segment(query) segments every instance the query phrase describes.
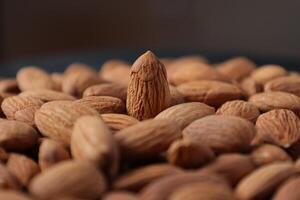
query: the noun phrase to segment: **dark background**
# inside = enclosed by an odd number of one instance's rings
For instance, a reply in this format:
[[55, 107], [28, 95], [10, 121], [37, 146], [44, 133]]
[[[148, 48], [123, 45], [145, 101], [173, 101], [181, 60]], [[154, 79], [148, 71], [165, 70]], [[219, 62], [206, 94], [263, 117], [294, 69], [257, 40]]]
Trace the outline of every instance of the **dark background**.
[[215, 62], [236, 55], [244, 55], [250, 57], [260, 64], [269, 63], [279, 63], [295, 69], [300, 65], [300, 1], [296, 0], [279, 1], [269, 0], [234, 1], [230, 0], [223, 1], [217, 0], [168, 0], [164, 1], [158, 0], [105, 1], [93, 0], [0, 0], [1, 4], [0, 27], [0, 61], [2, 68], [1, 72], [11, 70], [11, 74], [22, 65], [33, 64], [42, 65], [50, 70], [61, 70], [69, 63], [73, 61], [83, 61], [98, 67], [106, 59], [113, 57], [118, 57], [132, 60], [145, 49], [151, 49], [161, 56], [176, 56], [189, 53], [202, 53]]

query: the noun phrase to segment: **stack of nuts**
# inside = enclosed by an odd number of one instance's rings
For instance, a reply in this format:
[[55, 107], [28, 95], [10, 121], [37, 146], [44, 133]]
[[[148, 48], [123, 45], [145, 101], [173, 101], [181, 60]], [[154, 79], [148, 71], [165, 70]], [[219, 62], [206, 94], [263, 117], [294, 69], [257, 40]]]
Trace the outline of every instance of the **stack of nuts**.
[[101, 68], [99, 73], [85, 64], [75, 63], [68, 66], [64, 73], [49, 73], [35, 66], [23, 67], [14, 78], [0, 79], [1, 108], [0, 133], [0, 200], [183, 200], [300, 200], [300, 75], [296, 72], [289, 72], [279, 65], [267, 65], [257, 68], [255, 63], [244, 57], [237, 57], [218, 64], [210, 64], [205, 58], [198, 56], [187, 56], [174, 59], [166, 58], [158, 59], [152, 52], [148, 51], [136, 60], [131, 67], [128, 63], [118, 60], [107, 61]]

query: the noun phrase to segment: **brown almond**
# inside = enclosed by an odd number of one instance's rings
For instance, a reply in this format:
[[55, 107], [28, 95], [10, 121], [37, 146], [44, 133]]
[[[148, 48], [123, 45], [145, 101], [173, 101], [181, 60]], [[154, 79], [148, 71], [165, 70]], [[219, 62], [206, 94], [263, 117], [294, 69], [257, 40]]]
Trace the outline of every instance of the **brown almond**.
[[136, 194], [125, 191], [113, 191], [107, 194], [103, 197], [103, 200], [137, 200], [139, 199], [137, 195]]
[[272, 80], [268, 82], [264, 85], [264, 90], [267, 91], [280, 91], [284, 92], [291, 93], [300, 97], [300, 77], [294, 76], [287, 76], [285, 77], [280, 77]]
[[37, 131], [26, 123], [16, 121], [8, 120], [2, 120], [4, 121], [0, 121], [0, 128], [1, 132], [0, 137], [0, 147], [4, 148], [6, 150], [16, 150], [16, 151], [20, 150], [24, 150], [32, 147], [37, 143], [38, 135]]
[[104, 83], [102, 84], [94, 85], [89, 87], [84, 91], [83, 96], [83, 97], [92, 96], [110, 96], [118, 98], [124, 101], [125, 103], [127, 96], [127, 87], [119, 84], [113, 83]]
[[101, 118], [97, 116], [83, 116], [76, 120], [73, 130], [71, 140], [71, 151], [73, 158], [74, 158], [82, 162], [90, 162], [95, 164], [106, 172], [111, 176], [115, 176], [118, 171], [119, 165], [119, 151], [115, 140], [111, 132]]
[[65, 146], [61, 143], [57, 141], [49, 139], [44, 139], [41, 144], [39, 148], [38, 159], [41, 170], [44, 170], [52, 166], [53, 166], [62, 161], [70, 159], [70, 155], [68, 151]]
[[9, 171], [6, 167], [5, 165], [0, 163], [0, 191], [3, 190], [19, 190], [21, 187], [21, 185], [16, 177], [12, 174]]
[[61, 92], [45, 89], [36, 89], [34, 90], [28, 90], [23, 92], [19, 94], [19, 96], [26, 97], [33, 97], [39, 99], [44, 102], [54, 101], [59, 100], [75, 100], [75, 97], [72, 96], [68, 94]]
[[221, 175], [227, 179], [232, 186], [234, 186], [244, 177], [253, 171], [255, 168], [254, 162], [251, 160], [250, 156], [236, 153], [230, 153], [228, 154], [223, 154], [216, 158], [216, 160], [212, 163], [200, 169], [203, 173], [215, 173]]
[[292, 161], [292, 158], [281, 148], [275, 145], [267, 144], [263, 144], [265, 145], [260, 146], [254, 150], [251, 154], [251, 157], [256, 166], [261, 166], [267, 164], [276, 162], [281, 161]]
[[158, 156], [158, 154], [163, 152], [167, 150], [170, 144], [175, 140], [181, 137], [181, 131], [178, 125], [171, 121], [166, 119], [149, 119], [124, 129], [118, 132], [114, 135], [120, 146], [122, 155], [125, 159], [145, 158]]
[[120, 99], [115, 97], [107, 96], [88, 96], [86, 97], [82, 97], [84, 98], [75, 101], [74, 104], [78, 105], [78, 104], [90, 107], [96, 110], [99, 114], [112, 113], [125, 113], [126, 111], [125, 103]]
[[263, 112], [266, 112], [275, 109], [288, 109], [294, 111], [297, 115], [300, 114], [300, 97], [297, 96], [289, 93], [281, 92], [263, 92], [265, 93], [260, 93], [252, 96], [249, 100], [252, 103], [257, 107]]
[[181, 85], [177, 87], [180, 93], [181, 92], [184, 96], [186, 101], [192, 102], [190, 101], [200, 102], [213, 106], [217, 107], [221, 105], [227, 101], [239, 99], [243, 96], [242, 95], [241, 90], [236, 86], [235, 85], [222, 82], [218, 81], [202, 80], [204, 81], [198, 81], [188, 82]]
[[228, 115], [237, 116], [248, 120], [254, 123], [259, 115], [260, 115], [260, 113], [257, 107], [254, 105], [248, 102], [240, 100], [235, 100], [233, 101], [229, 101], [225, 103], [217, 110], [216, 114], [223, 115]]
[[138, 58], [134, 63], [131, 69], [130, 76], [130, 81], [128, 86], [126, 107], [129, 115], [134, 117], [140, 120], [148, 119], [154, 117], [168, 106], [170, 102], [170, 92], [167, 80], [167, 76], [166, 71], [164, 66], [152, 52], [148, 51]]
[[51, 74], [50, 75], [52, 80], [56, 85], [56, 87], [58, 91], [62, 91], [62, 84], [64, 77], [65, 76], [61, 73], [53, 73]]
[[150, 183], [154, 182], [154, 181], [166, 176], [173, 175], [178, 173], [182, 173], [183, 171], [176, 167], [168, 164], [151, 164], [153, 165], [149, 165], [135, 169], [132, 170], [120, 176], [115, 180], [113, 184], [113, 188], [119, 190], [125, 190], [138, 191]]
[[284, 109], [276, 109], [263, 114], [258, 117], [256, 124], [257, 134], [255, 140], [256, 143], [267, 142], [278, 145], [285, 148], [289, 148], [293, 144], [299, 140], [300, 136], [299, 129], [300, 131], [300, 120], [292, 111]]
[[215, 109], [203, 103], [197, 102], [191, 102], [189, 103], [184, 103], [170, 107], [158, 114], [155, 118], [156, 119], [168, 119], [179, 125], [183, 129], [188, 125], [194, 121], [201, 118], [206, 116], [215, 114]]
[[35, 197], [39, 199], [48, 199], [53, 197], [64, 196], [74, 196], [78, 198], [89, 199], [95, 199], [100, 197], [106, 189], [106, 182], [102, 174], [97, 170], [95, 166], [85, 162], [71, 161], [64, 161], [52, 167], [38, 175], [33, 179], [30, 185], [29, 190], [31, 194]]
[[239, 85], [243, 92], [246, 97], [249, 97], [255, 94], [259, 93], [263, 91], [263, 88], [261, 84], [259, 84], [252, 79], [250, 78], [245, 78], [245, 79], [241, 81]]
[[106, 114], [102, 114], [101, 116], [103, 120], [110, 129], [114, 132], [119, 131], [123, 129], [131, 126], [139, 122], [138, 120], [130, 116], [123, 114], [108, 113]]
[[208, 147], [204, 144], [201, 144], [195, 141], [191, 141], [186, 139], [182, 139], [180, 140], [174, 141], [170, 146], [167, 152], [167, 158], [168, 162], [174, 165], [179, 166], [183, 168], [193, 168], [200, 167], [200, 166], [209, 162], [215, 158], [214, 152]]
[[30, 197], [25, 194], [21, 193], [17, 191], [9, 190], [4, 190], [0, 191], [0, 199], [5, 200], [33, 200]]
[[243, 152], [249, 150], [251, 142], [255, 134], [255, 128], [253, 124], [247, 120], [239, 117], [234, 116], [216, 115], [212, 115], [197, 120], [193, 122], [183, 130], [183, 136], [188, 139], [202, 143], [207, 145], [214, 150], [216, 154], [228, 152]]
[[38, 129], [44, 136], [49, 137], [53, 139], [58, 140], [66, 144], [69, 144], [73, 126], [76, 120], [80, 117], [86, 115], [95, 115], [99, 116], [98, 112], [92, 108], [84, 105], [72, 103], [57, 103], [55, 101], [44, 104], [36, 113], [35, 116], [35, 123]]
[[7, 167], [10, 172], [17, 178], [22, 185], [27, 186], [29, 182], [34, 176], [40, 172], [40, 169], [37, 163], [33, 160], [23, 155], [14, 153], [10, 155], [7, 163]]
[[13, 120], [24, 122], [30, 125], [34, 125], [34, 116], [36, 111], [43, 105], [42, 101], [36, 98], [31, 97], [13, 96], [4, 99], [1, 105], [2, 110], [8, 119]]
[[290, 179], [280, 186], [280, 187], [277, 191], [272, 199], [273, 200], [299, 200], [300, 198], [300, 193], [299, 189], [300, 185], [300, 178], [299, 176]]
[[292, 163], [288, 162], [280, 162], [266, 165], [265, 165], [254, 171], [250, 174], [241, 180], [237, 186], [235, 192], [237, 198], [241, 200], [245, 200], [260, 199], [267, 197], [284, 181], [289, 177], [294, 174], [295, 170]]
[[229, 77], [233, 80], [240, 81], [245, 78], [249, 76], [255, 69], [256, 67], [255, 63], [248, 59], [249, 58], [241, 57], [235, 57], [217, 65], [217, 71], [223, 74], [228, 77]]
[[18, 93], [20, 91], [16, 79], [12, 78], [4, 78], [6, 79], [1, 79], [0, 82], [0, 92], [3, 93]]
[[33, 66], [27, 66], [29, 67], [24, 67], [18, 71], [16, 77], [18, 85], [21, 91], [36, 89], [47, 89], [56, 90], [58, 89], [56, 85], [51, 78], [51, 77], [47, 72], [40, 68]]
[[253, 80], [260, 84], [264, 84], [269, 81], [276, 78], [287, 75], [287, 71], [282, 67], [278, 65], [265, 65], [258, 68], [254, 71], [252, 72], [251, 77]]
[[169, 85], [170, 95], [170, 101], [169, 105], [170, 107], [176, 105], [180, 104], [185, 102], [184, 97], [178, 90], [176, 87]]

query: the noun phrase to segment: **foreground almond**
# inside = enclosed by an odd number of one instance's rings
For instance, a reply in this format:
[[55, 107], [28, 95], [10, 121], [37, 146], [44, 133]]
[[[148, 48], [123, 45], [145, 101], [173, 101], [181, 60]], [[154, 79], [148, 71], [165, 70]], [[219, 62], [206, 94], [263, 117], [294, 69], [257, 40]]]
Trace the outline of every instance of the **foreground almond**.
[[280, 187], [272, 199], [273, 200], [298, 200], [300, 197], [300, 193], [299, 189], [300, 183], [300, 178], [298, 177], [294, 177], [296, 178], [292, 178], [284, 183]]

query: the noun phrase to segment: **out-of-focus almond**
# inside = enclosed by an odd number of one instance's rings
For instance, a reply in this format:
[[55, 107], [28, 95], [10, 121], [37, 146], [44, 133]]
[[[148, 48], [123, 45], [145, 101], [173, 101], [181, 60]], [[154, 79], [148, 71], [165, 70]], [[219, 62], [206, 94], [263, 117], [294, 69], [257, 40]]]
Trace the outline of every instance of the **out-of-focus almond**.
[[3, 162], [1, 163], [5, 163], [7, 160], [9, 156], [7, 152], [2, 148], [0, 146], [0, 163]]
[[5, 200], [33, 200], [30, 197], [25, 194], [21, 193], [17, 191], [9, 190], [1, 190], [0, 193], [0, 199]]
[[104, 121], [109, 128], [114, 132], [119, 131], [123, 129], [131, 126], [139, 122], [138, 120], [130, 116], [124, 114], [120, 114], [109, 113], [105, 114], [102, 114], [101, 116]]
[[242, 95], [241, 90], [236, 86], [232, 84], [216, 81], [202, 80], [204, 81], [198, 81], [188, 82], [181, 85], [177, 87], [180, 93], [181, 92], [184, 96], [186, 101], [191, 101], [202, 102], [209, 105], [218, 107], [227, 101], [239, 99], [243, 96]]
[[300, 183], [300, 177], [298, 176], [299, 177], [292, 178], [287, 181], [283, 184], [282, 184], [273, 197], [272, 200], [299, 200], [300, 198], [300, 189], [299, 191]]
[[288, 76], [284, 77], [280, 77], [272, 80], [268, 82], [264, 85], [264, 90], [267, 91], [280, 91], [294, 94], [300, 97], [300, 77], [294, 76]]
[[278, 65], [265, 65], [258, 68], [254, 71], [252, 72], [251, 77], [254, 80], [258, 83], [260, 84], [264, 84], [269, 81], [276, 78], [287, 75], [287, 71], [282, 67]]
[[198, 119], [206, 116], [215, 114], [215, 110], [214, 108], [202, 103], [198, 102], [191, 102], [189, 103], [185, 103], [173, 106], [163, 111], [156, 116], [155, 119], [168, 119], [174, 121], [174, 123], [178, 124], [182, 129], [194, 121]]
[[115, 191], [111, 192], [107, 194], [103, 197], [103, 200], [137, 200], [139, 199], [137, 195], [136, 194], [124, 191]]
[[285, 148], [289, 148], [293, 144], [299, 140], [300, 136], [300, 120], [292, 111], [284, 109], [277, 109], [270, 111], [259, 116], [256, 123], [257, 133], [255, 139], [255, 143], [266, 142], [272, 143], [281, 146]]
[[4, 79], [1, 79], [0, 82], [0, 92], [3, 93], [18, 93], [20, 91], [18, 87], [18, 83], [17, 83], [16, 79], [12, 78], [8, 78]]
[[263, 88], [261, 84], [259, 84], [252, 79], [250, 78], [245, 78], [245, 79], [241, 81], [239, 85], [242, 90], [247, 98], [248, 97], [249, 97], [255, 94], [259, 93], [263, 91]]
[[115, 97], [121, 99], [125, 102], [127, 97], [127, 87], [119, 84], [113, 83], [104, 83], [102, 84], [94, 85], [89, 87], [84, 91], [83, 96], [83, 97], [90, 96], [110, 96]]
[[260, 113], [257, 107], [250, 103], [245, 101], [239, 100], [233, 100], [235, 101], [231, 101], [227, 102], [220, 107], [217, 111], [217, 114], [224, 115], [229, 115], [236, 116], [247, 119], [248, 120], [254, 123], [259, 115], [260, 115]]
[[243, 152], [249, 150], [251, 142], [255, 134], [255, 128], [253, 124], [247, 120], [239, 117], [234, 116], [218, 115], [212, 115], [197, 120], [193, 122], [183, 130], [183, 134], [184, 138], [185, 138], [205, 144], [212, 148], [217, 154], [221, 153], [230, 152]]
[[75, 100], [75, 97], [72, 96], [68, 94], [61, 92], [51, 90], [43, 89], [37, 89], [33, 90], [28, 90], [23, 92], [19, 94], [19, 96], [26, 97], [33, 97], [39, 99], [44, 102], [54, 101], [59, 100]]
[[180, 104], [185, 102], [184, 97], [178, 90], [176, 87], [169, 85], [170, 93], [170, 101], [169, 106], [172, 106]]
[[18, 180], [14, 175], [9, 172], [5, 165], [4, 165], [0, 163], [0, 191], [3, 190], [19, 190], [21, 187], [21, 185]]
[[50, 75], [52, 80], [56, 85], [56, 87], [58, 91], [62, 91], [62, 84], [64, 76], [62, 73], [53, 73]]
[[134, 117], [140, 120], [148, 119], [154, 117], [168, 106], [170, 102], [170, 92], [167, 80], [167, 76], [166, 71], [164, 66], [152, 52], [148, 51], [140, 56], [134, 63], [131, 69], [130, 76], [130, 81], [128, 86], [126, 107], [129, 115]]

